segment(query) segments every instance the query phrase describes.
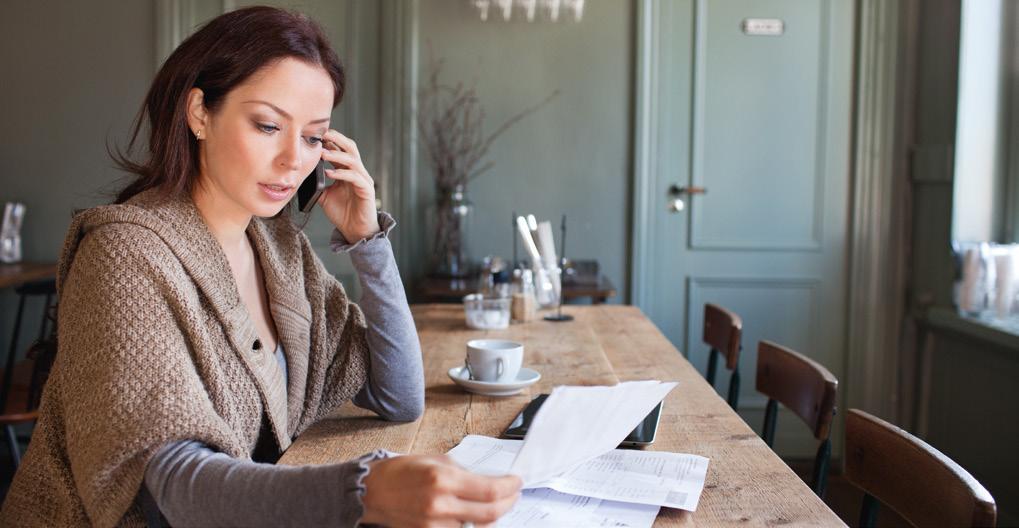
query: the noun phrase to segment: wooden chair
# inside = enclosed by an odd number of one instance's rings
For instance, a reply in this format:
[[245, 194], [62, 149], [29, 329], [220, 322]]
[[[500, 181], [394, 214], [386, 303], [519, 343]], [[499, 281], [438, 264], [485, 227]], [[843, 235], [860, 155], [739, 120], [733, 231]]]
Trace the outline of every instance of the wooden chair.
[[[56, 292], [54, 279], [25, 283], [15, 290], [19, 297], [19, 305], [11, 342], [4, 368], [0, 372], [0, 413], [0, 424], [4, 429], [4, 436], [9, 450], [12, 463], [15, 468], [20, 464], [20, 450], [14, 425], [33, 422], [38, 418], [38, 408], [43, 387], [48, 377], [55, 354], [55, 346], [46, 346], [44, 341], [48, 334], [49, 323], [55, 323], [55, 319], [50, 312], [52, 300]], [[24, 360], [17, 361], [18, 346], [26, 299], [31, 296], [45, 296], [45, 302], [37, 341], [29, 351]]]
[[738, 364], [741, 351], [742, 323], [741, 318], [734, 313], [714, 304], [706, 303], [705, 308], [703, 331], [703, 342], [711, 347], [705, 380], [714, 387], [719, 353], [725, 355], [725, 367], [732, 371], [729, 384], [727, 401], [733, 409], [737, 410], [740, 382]]
[[756, 390], [768, 396], [763, 432], [763, 438], [768, 446], [773, 446], [779, 402], [802, 419], [811, 429], [814, 437], [821, 441], [816, 456], [810, 485], [817, 495], [823, 497], [831, 452], [830, 431], [835, 411], [838, 380], [822, 365], [792, 350], [768, 341], [760, 341], [758, 349], [756, 383]]
[[994, 526], [996, 521], [996, 504], [989, 492], [963, 468], [931, 446], [898, 427], [857, 409], [850, 409], [846, 419], [846, 447], [845, 474], [847, 480], [865, 492], [860, 521], [861, 526], [873, 526], [880, 501], [894, 510], [914, 526]]

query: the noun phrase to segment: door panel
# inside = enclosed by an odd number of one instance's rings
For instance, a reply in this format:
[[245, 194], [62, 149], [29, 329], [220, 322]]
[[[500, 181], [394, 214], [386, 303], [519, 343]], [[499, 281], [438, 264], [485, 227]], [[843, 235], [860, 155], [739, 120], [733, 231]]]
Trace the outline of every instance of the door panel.
[[[816, 249], [820, 244], [819, 192], [823, 187], [824, 172], [818, 169], [818, 160], [823, 157], [823, 110], [820, 93], [825, 87], [824, 43], [828, 37], [825, 2], [794, 0], [764, 2], [741, 0], [715, 0], [699, 2], [695, 60], [693, 184], [707, 188], [709, 193], [696, 199], [691, 209], [691, 247], [698, 249]], [[740, 23], [756, 13], [784, 21], [784, 33], [779, 36], [751, 36], [744, 34]]]
[[[705, 371], [710, 350], [702, 341], [704, 305], [709, 302], [721, 305], [739, 314], [753, 314], [754, 318], [744, 323], [743, 344], [740, 365], [741, 375], [746, 374], [741, 383], [740, 407], [764, 407], [767, 398], [753, 390], [757, 343], [764, 339], [784, 344], [796, 350], [812, 350], [817, 349], [816, 316], [818, 282], [811, 280], [763, 279], [727, 279], [692, 277], [688, 280], [689, 300], [687, 307], [690, 329], [684, 349], [688, 351], [687, 357], [698, 369]], [[729, 380], [728, 371], [721, 371], [716, 377], [716, 390], [727, 395]], [[761, 424], [750, 423], [756, 430]]]

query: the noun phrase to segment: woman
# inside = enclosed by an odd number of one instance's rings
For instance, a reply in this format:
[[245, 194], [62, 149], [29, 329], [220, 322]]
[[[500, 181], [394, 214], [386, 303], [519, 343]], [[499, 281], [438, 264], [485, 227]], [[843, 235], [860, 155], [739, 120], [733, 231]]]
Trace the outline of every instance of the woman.
[[[380, 450], [341, 465], [286, 467], [271, 465], [300, 433], [348, 399], [391, 420], [416, 420], [423, 412], [423, 375], [418, 341], [387, 236], [396, 222], [376, 209], [373, 183], [352, 140], [328, 127], [330, 112], [342, 98], [345, 74], [319, 27], [301, 15], [262, 7], [237, 10], [216, 18], [183, 43], [161, 67], [146, 98], [134, 136], [147, 115], [149, 127], [149, 157], [145, 163], [119, 162], [139, 177], [122, 192], [115, 203], [76, 214], [66, 239], [59, 269], [59, 346], [33, 438], [5, 501], [0, 525], [23, 526], [174, 524], [179, 525], [353, 525], [359, 523], [447, 526], [492, 522], [511, 507], [520, 490], [519, 478], [473, 476], [442, 456], [393, 456]], [[349, 252], [365, 291], [360, 307], [349, 302], [341, 285], [329, 274], [285, 209], [295, 190], [321, 159], [336, 167], [326, 174], [335, 181], [318, 202], [335, 228], [331, 248]]]

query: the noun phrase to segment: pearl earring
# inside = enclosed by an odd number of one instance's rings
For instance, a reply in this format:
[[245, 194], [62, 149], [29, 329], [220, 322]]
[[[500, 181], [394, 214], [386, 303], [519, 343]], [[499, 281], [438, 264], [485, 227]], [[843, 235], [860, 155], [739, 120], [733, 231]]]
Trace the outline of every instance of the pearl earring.
[[196, 130], [195, 133], [196, 139], [201, 139], [201, 130]]

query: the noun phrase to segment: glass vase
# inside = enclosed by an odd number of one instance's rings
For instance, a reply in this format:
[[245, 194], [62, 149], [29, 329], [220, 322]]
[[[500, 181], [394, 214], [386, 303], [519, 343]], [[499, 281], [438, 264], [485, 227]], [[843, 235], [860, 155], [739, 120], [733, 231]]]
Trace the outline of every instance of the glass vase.
[[458, 184], [452, 189], [439, 194], [435, 212], [433, 237], [434, 245], [433, 251], [434, 275], [449, 278], [467, 278], [471, 273], [467, 243], [473, 208], [473, 204], [466, 198], [464, 185]]

